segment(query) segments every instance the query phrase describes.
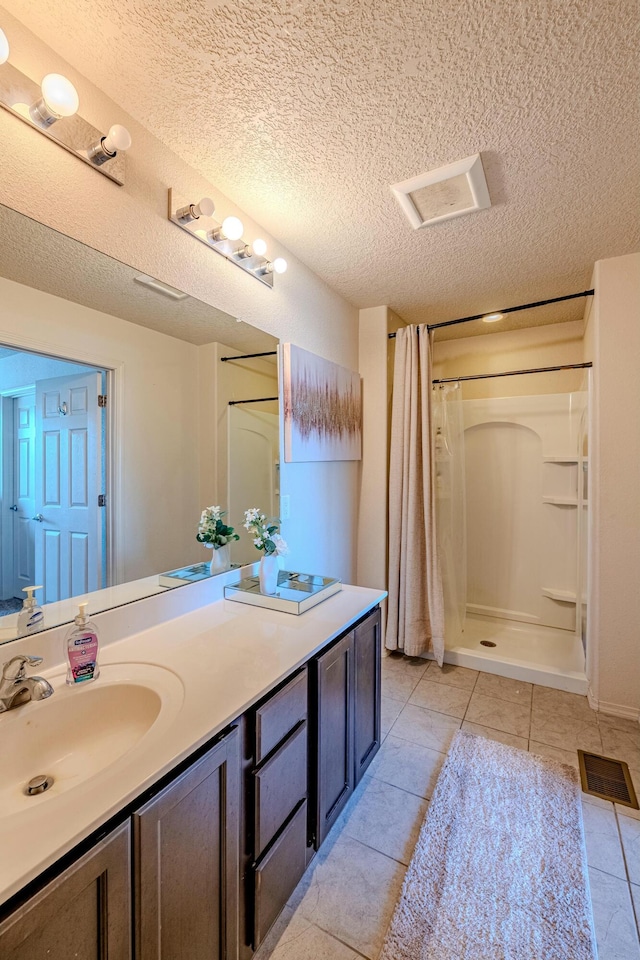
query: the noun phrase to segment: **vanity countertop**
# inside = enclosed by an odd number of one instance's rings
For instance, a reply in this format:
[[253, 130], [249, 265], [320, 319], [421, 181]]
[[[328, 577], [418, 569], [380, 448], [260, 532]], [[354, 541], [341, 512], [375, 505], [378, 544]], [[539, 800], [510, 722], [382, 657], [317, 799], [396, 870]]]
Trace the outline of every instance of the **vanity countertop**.
[[[23, 706], [0, 716], [0, 740], [3, 744], [2, 754], [15, 753], [15, 743], [11, 744], [12, 719], [18, 715], [45, 718], [50, 705], [73, 697], [88, 698], [102, 686], [131, 683], [126, 689], [136, 692], [135, 684], [148, 682], [163, 699], [164, 706], [157, 722], [118, 759], [82, 783], [64, 790], [64, 777], [46, 793], [25, 799], [16, 812], [9, 812], [0, 784], [0, 903], [7, 900], [230, 723], [299, 666], [385, 598], [384, 591], [345, 585], [341, 591], [300, 616], [219, 600], [101, 648], [101, 676], [85, 688], [67, 687], [61, 665], [43, 673], [56, 690], [53, 698]], [[38, 653], [38, 635], [31, 639], [32, 654]], [[48, 771], [32, 770], [30, 776]]]

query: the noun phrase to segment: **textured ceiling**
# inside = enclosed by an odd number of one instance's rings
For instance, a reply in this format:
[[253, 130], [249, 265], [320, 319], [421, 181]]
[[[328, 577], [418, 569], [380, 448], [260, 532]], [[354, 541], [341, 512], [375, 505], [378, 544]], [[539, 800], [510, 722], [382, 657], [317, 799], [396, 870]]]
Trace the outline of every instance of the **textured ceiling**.
[[273, 337], [194, 298], [176, 301], [134, 282], [139, 271], [20, 214], [0, 204], [0, 236], [12, 240], [0, 244], [0, 276], [197, 345], [218, 341], [243, 352], [255, 352], [274, 349], [278, 341]]
[[[227, 3], [211, 0], [4, 0], [5, 7], [268, 229], [357, 307], [387, 303], [407, 321], [436, 321], [586, 289], [595, 260], [637, 250], [640, 219], [637, 80], [640, 25], [636, 0], [317, 0]], [[491, 209], [414, 232], [389, 192], [388, 185], [481, 151], [493, 205]]]

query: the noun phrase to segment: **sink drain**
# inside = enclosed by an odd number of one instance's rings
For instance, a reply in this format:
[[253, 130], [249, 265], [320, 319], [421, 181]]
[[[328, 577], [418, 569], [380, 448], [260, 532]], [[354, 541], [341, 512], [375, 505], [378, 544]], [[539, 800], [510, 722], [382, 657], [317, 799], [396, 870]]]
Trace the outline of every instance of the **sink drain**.
[[24, 792], [27, 796], [34, 796], [42, 793], [49, 789], [53, 785], [54, 781], [53, 777], [46, 775], [38, 775], [30, 780], [25, 789]]
[[487, 640], [484, 640], [480, 641], [480, 645], [482, 645], [486, 647], [495, 647], [497, 646], [495, 642]]

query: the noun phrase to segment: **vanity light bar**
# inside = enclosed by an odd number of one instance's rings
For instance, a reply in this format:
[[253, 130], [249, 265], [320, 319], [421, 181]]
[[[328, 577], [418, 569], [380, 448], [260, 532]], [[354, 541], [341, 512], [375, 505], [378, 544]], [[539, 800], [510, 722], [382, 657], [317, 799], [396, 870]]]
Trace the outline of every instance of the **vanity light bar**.
[[5, 34], [0, 28], [0, 106], [30, 126], [118, 184], [123, 185], [125, 168], [124, 154], [131, 145], [131, 135], [121, 124], [113, 124], [106, 135], [78, 115], [79, 99], [76, 89], [67, 78], [59, 74], [48, 73], [38, 85], [9, 62], [10, 46]]
[[272, 261], [266, 256], [267, 246], [264, 240], [257, 238], [249, 245], [243, 238], [244, 227], [240, 219], [230, 215], [220, 222], [212, 218], [215, 208], [212, 200], [207, 197], [199, 199], [179, 196], [171, 187], [168, 192], [168, 219], [193, 237], [267, 286], [273, 289], [274, 273], [284, 273], [288, 267], [285, 258], [277, 257]]

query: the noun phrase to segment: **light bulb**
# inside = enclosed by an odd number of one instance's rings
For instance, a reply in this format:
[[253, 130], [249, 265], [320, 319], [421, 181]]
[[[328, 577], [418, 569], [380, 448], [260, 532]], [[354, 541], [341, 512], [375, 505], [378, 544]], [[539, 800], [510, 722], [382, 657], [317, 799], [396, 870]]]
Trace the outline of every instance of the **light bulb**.
[[186, 223], [190, 222], [201, 217], [210, 217], [214, 214], [215, 206], [213, 200], [208, 197], [203, 197], [197, 204], [189, 204], [177, 210], [175, 214], [176, 218]]
[[4, 63], [8, 60], [10, 50], [8, 40], [4, 32], [0, 27], [0, 65]]
[[499, 321], [504, 318], [502, 313], [495, 313], [486, 316], [482, 318], [484, 322], [490, 323]]
[[79, 101], [77, 91], [71, 82], [63, 76], [58, 74], [49, 74], [44, 77], [41, 86], [42, 94], [46, 106], [53, 116], [60, 118], [73, 116], [78, 111]]
[[120, 151], [123, 152], [130, 148], [132, 143], [132, 139], [128, 130], [123, 126], [119, 124], [115, 124], [110, 127], [107, 135], [103, 141], [103, 146], [106, 152], [113, 155]]
[[286, 272], [288, 266], [287, 262], [284, 258], [278, 257], [273, 262], [273, 271], [279, 274]]
[[252, 246], [253, 253], [258, 256], [265, 256], [267, 248], [267, 244], [263, 239], [259, 239], [259, 238], [253, 241]]
[[237, 240], [241, 238], [244, 230], [242, 222], [239, 218], [230, 215], [223, 220], [221, 229], [223, 236], [230, 240]]

